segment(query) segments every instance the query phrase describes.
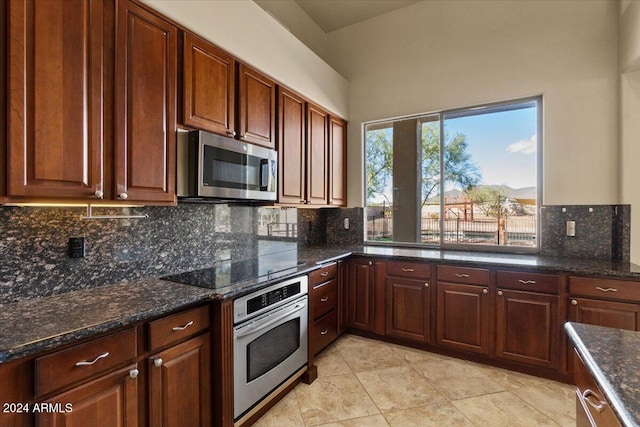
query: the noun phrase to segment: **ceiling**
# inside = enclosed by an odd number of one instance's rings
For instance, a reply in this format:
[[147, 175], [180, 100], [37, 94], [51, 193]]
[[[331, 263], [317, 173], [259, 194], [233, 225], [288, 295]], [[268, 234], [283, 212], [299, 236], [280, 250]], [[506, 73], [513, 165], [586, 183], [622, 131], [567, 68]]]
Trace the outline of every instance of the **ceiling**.
[[[326, 33], [331, 32], [362, 21], [375, 17], [420, 1], [421, 0], [292, 0]], [[269, 11], [269, 1], [263, 1], [260, 5]]]

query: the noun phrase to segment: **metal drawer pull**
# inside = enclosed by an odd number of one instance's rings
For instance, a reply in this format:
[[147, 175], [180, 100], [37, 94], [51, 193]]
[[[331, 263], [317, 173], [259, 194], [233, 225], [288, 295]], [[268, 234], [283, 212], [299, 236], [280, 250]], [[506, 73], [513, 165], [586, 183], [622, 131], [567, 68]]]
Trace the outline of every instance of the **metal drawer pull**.
[[405, 272], [413, 272], [416, 271], [412, 268], [402, 268], [402, 271]]
[[519, 283], [524, 284], [534, 284], [537, 282], [534, 280], [526, 280], [518, 279]]
[[180, 331], [184, 330], [190, 326], [194, 324], [194, 321], [189, 321], [189, 322], [184, 325], [185, 326], [180, 326], [174, 327], [173, 326], [172, 331]]
[[430, 285], [430, 283], [429, 282], [425, 282], [424, 286], [426, 287], [424, 288], [428, 288]]
[[596, 287], [596, 289], [601, 291], [604, 292], [617, 292], [617, 289], [615, 288], [608, 288]]
[[328, 297], [324, 297], [319, 300], [322, 302], [326, 302], [330, 299]]
[[89, 366], [94, 364], [99, 360], [108, 357], [110, 353], [108, 352], [104, 352], [106, 353], [101, 354], [98, 356], [92, 361], [83, 361], [75, 363], [75, 366]]
[[323, 272], [322, 271], [321, 276], [325, 277], [330, 273], [328, 272]]
[[484, 288], [482, 291], [483, 294], [487, 294], [488, 293], [488, 289]]
[[[589, 389], [588, 389], [583, 392], [582, 396], [585, 401], [592, 407], [599, 412], [602, 412], [605, 408], [607, 404], [596, 396], [594, 392]], [[598, 403], [593, 402], [594, 398]]]
[[456, 273], [455, 276], [459, 278], [467, 278], [470, 276], [467, 274], [460, 274]]
[[503, 294], [503, 291], [501, 290], [500, 290], [496, 293], [500, 296], [504, 295]]
[[160, 358], [158, 358], [153, 361], [154, 365], [154, 366], [159, 367], [161, 367], [163, 363], [163, 360]]
[[325, 335], [328, 334], [328, 330], [324, 330], [320, 332], [321, 335]]
[[571, 300], [571, 304], [575, 306], [576, 305], [578, 304], [577, 300], [573, 299]]
[[137, 369], [131, 369], [129, 373], [130, 378], [137, 378], [139, 374], [139, 370]]

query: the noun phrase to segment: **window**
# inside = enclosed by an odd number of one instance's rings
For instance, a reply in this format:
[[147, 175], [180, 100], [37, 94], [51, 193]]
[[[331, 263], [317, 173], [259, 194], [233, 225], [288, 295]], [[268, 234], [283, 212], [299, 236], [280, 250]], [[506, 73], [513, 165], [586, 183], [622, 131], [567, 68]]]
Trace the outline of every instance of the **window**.
[[538, 220], [541, 118], [541, 97], [508, 102], [365, 124], [366, 238], [367, 242], [391, 242], [454, 247], [486, 247], [509, 250], [535, 250], [538, 246]]

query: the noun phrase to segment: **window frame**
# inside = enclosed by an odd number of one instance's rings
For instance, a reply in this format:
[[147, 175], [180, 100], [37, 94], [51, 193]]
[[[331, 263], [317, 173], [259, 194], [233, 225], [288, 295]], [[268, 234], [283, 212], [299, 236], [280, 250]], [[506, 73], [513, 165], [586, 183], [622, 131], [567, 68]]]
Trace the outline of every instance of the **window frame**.
[[[541, 245], [541, 208], [543, 204], [543, 153], [544, 141], [543, 126], [544, 108], [542, 95], [535, 95], [526, 97], [462, 107], [371, 121], [362, 123], [362, 160], [363, 194], [364, 218], [363, 237], [365, 245], [376, 246], [397, 246], [424, 249], [453, 250], [481, 252], [519, 253], [530, 254], [539, 252]], [[536, 234], [535, 245], [530, 247], [465, 243], [448, 243], [444, 241], [444, 174], [444, 124], [447, 116], [461, 114], [466, 116], [478, 114], [489, 114], [493, 110], [499, 111], [499, 107], [522, 103], [535, 102], [536, 112], [536, 215]], [[385, 124], [391, 124], [399, 120], [419, 119], [435, 115], [439, 115], [440, 135], [440, 177], [439, 194], [440, 200], [439, 223], [439, 240], [437, 244], [410, 242], [385, 242], [368, 240], [367, 219], [367, 141], [366, 141], [368, 126], [381, 126]], [[417, 193], [415, 197], [421, 197]]]

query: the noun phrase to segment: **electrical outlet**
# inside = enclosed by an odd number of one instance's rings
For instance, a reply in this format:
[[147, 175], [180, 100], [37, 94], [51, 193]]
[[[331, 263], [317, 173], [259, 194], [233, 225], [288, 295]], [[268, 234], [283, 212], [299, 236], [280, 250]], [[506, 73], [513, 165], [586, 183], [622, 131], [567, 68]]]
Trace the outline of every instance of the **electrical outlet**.
[[350, 221], [348, 217], [345, 217], [343, 221], [343, 225], [345, 230], [349, 230], [350, 226]]
[[576, 222], [574, 221], [567, 221], [566, 224], [566, 236], [573, 237], [575, 237], [576, 229]]
[[81, 258], [85, 257], [85, 237], [70, 237], [68, 243], [68, 252], [69, 258]]

